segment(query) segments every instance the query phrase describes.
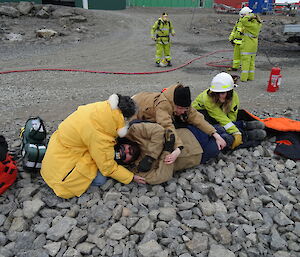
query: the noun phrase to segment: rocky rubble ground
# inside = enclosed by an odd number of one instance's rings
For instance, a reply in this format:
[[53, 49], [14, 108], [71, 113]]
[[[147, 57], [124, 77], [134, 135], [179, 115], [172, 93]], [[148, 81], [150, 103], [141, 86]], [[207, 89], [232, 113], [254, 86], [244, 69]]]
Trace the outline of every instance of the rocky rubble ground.
[[[32, 174], [22, 171], [21, 166], [17, 181], [4, 195], [0, 196], [0, 256], [34, 257], [61, 256], [112, 256], [133, 257], [137, 256], [150, 257], [178, 256], [183, 257], [195, 256], [204, 257], [255, 257], [259, 256], [278, 257], [299, 257], [300, 250], [300, 163], [284, 159], [273, 154], [275, 137], [265, 140], [260, 146], [251, 149], [241, 149], [227, 155], [222, 154], [216, 159], [205, 165], [176, 173], [172, 180], [161, 185], [140, 185], [133, 183], [126, 185], [110, 180], [100, 188], [92, 187], [80, 197], [67, 200], [58, 198], [45, 184], [39, 174]], [[13, 145], [17, 151], [17, 142]]]
[[[275, 138], [268, 138], [259, 147], [237, 150], [232, 153], [222, 154], [207, 164], [176, 173], [172, 180], [161, 185], [140, 185], [133, 183], [126, 186], [110, 179], [102, 188], [90, 188], [82, 197], [65, 200], [57, 197], [44, 182], [38, 173], [29, 173], [22, 170], [18, 151], [21, 143], [16, 139], [15, 125], [24, 126], [23, 117], [16, 116], [6, 127], [3, 132], [9, 141], [11, 151], [19, 161], [19, 173], [17, 181], [0, 198], [0, 257], [88, 256], [143, 257], [191, 256], [206, 257], [257, 257], [261, 256], [274, 257], [298, 257], [300, 253], [300, 163], [285, 159], [274, 154]], [[63, 41], [74, 42], [78, 38], [94, 37], [93, 15], [86, 16], [84, 10], [64, 8], [72, 16], [56, 16], [60, 8], [35, 5], [28, 14], [21, 14], [17, 3], [4, 5], [16, 8], [20, 14], [15, 18], [5, 15], [1, 10], [0, 27], [1, 47], [11, 44], [19, 44], [19, 41], [9, 41], [5, 35], [12, 33], [23, 35], [21, 44], [54, 44]], [[194, 32], [204, 37], [206, 33], [227, 36], [233, 25], [233, 16], [224, 15], [217, 18], [212, 14], [207, 14], [207, 26], [197, 27], [202, 21], [194, 21]], [[42, 73], [36, 83], [29, 75], [22, 78], [31, 81], [36, 88], [31, 91], [11, 88], [10, 94], [16, 96], [16, 91], [21, 95], [10, 103], [14, 108], [27, 106], [22, 99], [32, 99], [36, 102], [41, 102], [37, 83], [46, 79]], [[255, 113], [261, 118], [281, 116], [299, 120], [299, 108], [287, 108], [275, 113], [266, 108], [261, 108], [260, 113]], [[58, 32], [57, 36], [48, 38], [36, 38], [35, 30], [44, 28], [52, 29]], [[74, 95], [73, 89], [66, 87], [56, 95], [67, 95], [66, 101]], [[69, 22], [70, 17], [80, 15], [88, 18], [85, 23]], [[48, 19], [36, 17], [39, 10], [50, 8]], [[58, 126], [57, 121], [46, 123], [50, 135]], [[87, 32], [79, 34], [75, 29], [84, 24]], [[14, 82], [4, 78], [4, 85], [9, 85]], [[275, 98], [267, 97], [262, 100], [272, 102]], [[282, 26], [281, 21], [273, 19], [273, 23]], [[105, 28], [94, 33], [106, 33]], [[110, 85], [118, 84], [108, 80]], [[101, 83], [106, 82], [105, 78], [101, 78]], [[263, 28], [272, 29], [271, 25]], [[84, 98], [89, 99], [86, 95], [82, 94]], [[8, 54], [14, 54], [12, 49]], [[283, 94], [281, 99], [287, 99]]]
[[83, 40], [87, 38], [94, 38], [99, 36], [100, 32], [95, 31], [93, 27], [93, 17], [90, 12], [88, 16], [84, 9], [67, 7], [62, 6], [34, 4], [30, 2], [21, 2], [17, 3], [6, 3], [0, 5], [0, 41], [4, 44], [20, 43], [25, 44], [47, 44], [75, 43]]

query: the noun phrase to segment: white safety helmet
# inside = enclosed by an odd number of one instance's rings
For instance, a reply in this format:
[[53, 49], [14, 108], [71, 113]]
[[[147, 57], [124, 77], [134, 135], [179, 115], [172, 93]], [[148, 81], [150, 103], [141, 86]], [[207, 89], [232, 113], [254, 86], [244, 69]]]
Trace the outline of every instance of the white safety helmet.
[[254, 11], [248, 7], [244, 7], [240, 10], [239, 15], [241, 16], [246, 15]]
[[231, 75], [227, 73], [223, 72], [218, 74], [212, 79], [210, 89], [210, 91], [215, 92], [226, 92], [231, 90], [234, 89], [235, 86], [234, 81]]

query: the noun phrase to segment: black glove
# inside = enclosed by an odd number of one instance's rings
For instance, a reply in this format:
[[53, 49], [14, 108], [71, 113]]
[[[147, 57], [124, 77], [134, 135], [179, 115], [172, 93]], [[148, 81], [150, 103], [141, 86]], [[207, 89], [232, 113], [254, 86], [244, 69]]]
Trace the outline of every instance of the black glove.
[[0, 161], [4, 161], [6, 159], [6, 155], [8, 151], [8, 145], [4, 137], [5, 136], [0, 135]]
[[233, 40], [231, 40], [230, 42], [234, 47], [235, 44]]
[[138, 172], [146, 172], [150, 170], [152, 166], [152, 164], [155, 159], [150, 156], [146, 155], [139, 163], [138, 168], [137, 166]]

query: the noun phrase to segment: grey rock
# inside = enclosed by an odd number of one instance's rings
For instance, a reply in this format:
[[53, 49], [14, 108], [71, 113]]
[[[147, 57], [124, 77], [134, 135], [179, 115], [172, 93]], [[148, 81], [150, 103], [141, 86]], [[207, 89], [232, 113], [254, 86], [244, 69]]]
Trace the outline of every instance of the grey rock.
[[[200, 202], [199, 204], [201, 211], [204, 214], [202, 215], [209, 216], [214, 215], [216, 211], [216, 207], [219, 211], [220, 209], [219, 207], [218, 209], [218, 204], [213, 204], [207, 201], [205, 202]], [[226, 213], [226, 208], [224, 210]]]
[[43, 19], [48, 19], [50, 17], [50, 13], [49, 13], [44, 9], [43, 8], [36, 13], [36, 17]]
[[129, 235], [129, 230], [121, 224], [119, 223], [115, 223], [109, 228], [107, 230], [105, 234], [108, 237], [113, 240], [119, 240], [123, 238], [124, 238]]
[[6, 219], [6, 216], [2, 214], [0, 214], [0, 227], [3, 225]]
[[205, 221], [196, 219], [192, 219], [190, 220], [183, 220], [183, 223], [187, 225], [187, 226], [191, 228], [195, 228], [201, 231], [208, 231], [209, 229], [209, 224]]
[[168, 227], [164, 229], [162, 233], [164, 237], [171, 238], [175, 238], [184, 234], [186, 232], [182, 229], [177, 227]]
[[76, 246], [76, 250], [83, 254], [83, 255], [87, 255], [91, 253], [93, 248], [95, 247], [95, 244], [87, 242], [82, 242], [84, 243], [80, 243]]
[[153, 231], [147, 231], [144, 235], [144, 236], [140, 243], [143, 244], [147, 242], [152, 240], [157, 241], [158, 238], [156, 233]]
[[253, 222], [259, 221], [263, 221], [263, 217], [262, 216], [259, 212], [249, 211], [245, 211], [243, 214], [247, 219]]
[[153, 240], [151, 240], [147, 242], [142, 244], [139, 244], [137, 248], [140, 255], [144, 257], [156, 257], [160, 256], [161, 252], [163, 251], [161, 246], [155, 241]]
[[75, 219], [67, 217], [63, 217], [60, 221], [50, 228], [47, 232], [47, 239], [50, 239], [54, 241], [57, 241], [66, 234], [70, 231], [76, 226], [77, 222]]
[[92, 212], [92, 216], [96, 221], [99, 224], [103, 223], [111, 218], [112, 214], [111, 210], [110, 210], [104, 205], [97, 205], [95, 209]]
[[116, 220], [119, 220], [121, 218], [123, 210], [123, 206], [121, 205], [117, 205], [114, 209], [112, 214], [112, 218]]
[[195, 232], [193, 238], [189, 241], [186, 244], [186, 248], [187, 246], [188, 250], [194, 254], [197, 254], [202, 252], [208, 249], [208, 238], [207, 236], [200, 233]]
[[190, 210], [185, 210], [183, 211], [179, 211], [178, 214], [182, 219], [191, 219], [192, 217], [192, 211]]
[[2, 232], [0, 232], [0, 246], [4, 246], [7, 242], [8, 240], [4, 233]]
[[46, 243], [46, 238], [45, 234], [41, 234], [37, 236], [33, 242], [33, 249], [41, 249]]
[[292, 160], [288, 159], [285, 163], [286, 168], [288, 168], [290, 170], [294, 169], [296, 166], [296, 162]]
[[262, 173], [262, 176], [267, 184], [271, 185], [274, 189], [275, 190], [277, 190], [280, 184], [280, 180], [279, 180], [276, 172], [267, 172], [269, 171]]
[[35, 199], [31, 201], [24, 201], [23, 204], [23, 212], [25, 217], [31, 219], [29, 218], [33, 218], [45, 204], [44, 202], [39, 199]]
[[82, 257], [82, 254], [81, 256], [80, 252], [73, 248], [68, 248], [63, 255], [63, 257]]
[[277, 251], [278, 250], [284, 250], [287, 246], [288, 245], [286, 241], [283, 239], [275, 228], [272, 228], [271, 243], [271, 247], [272, 249]]
[[68, 240], [68, 244], [69, 246], [74, 248], [77, 244], [82, 242], [86, 239], [87, 235], [87, 231], [85, 230], [83, 230], [77, 227], [74, 227], [71, 232]]
[[234, 164], [233, 163], [229, 163], [229, 165], [227, 164], [228, 165], [223, 168], [223, 173], [227, 181], [230, 181], [235, 177], [236, 173], [236, 168]]
[[53, 242], [49, 243], [43, 246], [43, 248], [47, 250], [49, 255], [52, 256], [56, 256], [56, 255], [60, 249], [61, 245], [61, 242]]
[[194, 207], [195, 205], [195, 203], [191, 202], [184, 202], [177, 205], [177, 206], [179, 210], [188, 210]]
[[32, 3], [30, 2], [21, 1], [17, 6], [17, 8], [21, 14], [26, 15], [30, 13], [33, 8], [34, 7]]
[[174, 208], [160, 208], [159, 210], [160, 212], [158, 217], [160, 220], [167, 221], [171, 221], [171, 220], [176, 218], [176, 209]]
[[278, 225], [282, 226], [291, 225], [289, 224], [294, 224], [294, 222], [290, 219], [282, 212], [280, 212], [280, 213], [274, 216], [274, 220]]
[[17, 217], [15, 218], [14, 218], [12, 222], [10, 227], [10, 231], [15, 231], [20, 232], [26, 230], [28, 226], [27, 221], [22, 217]]
[[295, 227], [293, 233], [295, 233], [300, 239], [300, 222], [295, 222]]
[[231, 251], [227, 249], [220, 245], [211, 245], [209, 252], [208, 257], [218, 257], [222, 256], [231, 257], [235, 257], [235, 254]]
[[131, 228], [131, 230], [133, 233], [142, 234], [149, 230], [151, 226], [151, 222], [149, 218], [147, 217], [142, 217], [136, 224], [136, 225]]
[[34, 230], [35, 232], [40, 233], [46, 233], [50, 227], [50, 221], [47, 219], [43, 218], [40, 220], [40, 224], [39, 222], [36, 226], [35, 224]]
[[105, 203], [109, 201], [115, 201], [121, 198], [122, 194], [118, 192], [110, 191], [111, 192], [107, 192], [104, 196], [104, 201]]
[[218, 241], [223, 245], [230, 244], [232, 240], [232, 237], [230, 231], [225, 227], [221, 227], [223, 228], [218, 229], [216, 236], [217, 241]]
[[278, 251], [274, 253], [274, 257], [290, 257], [291, 256], [289, 252], [283, 251]]
[[1, 6], [0, 7], [0, 15], [3, 15], [8, 16], [14, 18], [20, 17], [19, 16], [20, 14], [18, 10], [15, 8], [11, 6], [7, 6], [3, 5]]

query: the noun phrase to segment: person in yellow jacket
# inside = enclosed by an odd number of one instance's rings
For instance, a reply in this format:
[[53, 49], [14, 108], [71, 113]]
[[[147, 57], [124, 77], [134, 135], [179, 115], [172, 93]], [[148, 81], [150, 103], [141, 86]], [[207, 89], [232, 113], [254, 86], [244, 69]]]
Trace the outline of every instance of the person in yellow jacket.
[[168, 19], [168, 15], [165, 11], [160, 18], [155, 22], [151, 29], [151, 37], [156, 43], [156, 54], [155, 58], [156, 62], [156, 66], [159, 67], [164, 55], [165, 58], [168, 66], [172, 66], [171, 61], [171, 54], [170, 49], [171, 45], [170, 40], [170, 35], [175, 36], [175, 31], [171, 21]]
[[254, 80], [255, 76], [255, 63], [256, 55], [258, 47], [258, 37], [262, 26], [262, 22], [257, 14], [252, 14], [252, 10], [248, 7], [241, 8], [240, 14], [242, 15], [240, 22], [242, 24], [242, 28], [243, 38], [242, 43], [240, 47], [241, 57], [241, 75], [240, 77], [242, 82], [246, 82], [248, 80]]
[[[240, 17], [233, 28], [229, 36], [229, 40], [234, 47], [234, 49], [232, 67], [227, 70], [236, 71], [240, 68], [241, 59], [240, 48], [240, 46], [242, 42], [242, 28], [241, 19], [242, 17]], [[239, 15], [241, 16], [241, 14]]]
[[115, 160], [115, 152], [116, 138], [125, 136], [129, 127], [125, 122], [136, 113], [136, 104], [130, 97], [113, 94], [105, 101], [93, 103], [81, 106], [64, 120], [53, 134], [50, 139], [46, 153], [42, 162], [41, 175], [45, 181], [53, 190], [57, 196], [64, 198], [69, 198], [82, 195], [88, 188], [99, 172], [104, 176], [113, 178], [123, 183], [128, 184], [133, 180], [139, 183], [145, 183], [144, 179], [135, 175], [130, 171], [122, 166], [117, 164]]
[[222, 137], [217, 133], [215, 128], [205, 120], [203, 115], [195, 110], [191, 105], [191, 95], [189, 87], [185, 87], [181, 84], [177, 84], [165, 89], [161, 92], [152, 93], [150, 92], [142, 92], [132, 97], [138, 106], [138, 113], [131, 119], [146, 120], [156, 122], [166, 129], [170, 129], [175, 135], [175, 149], [168, 157], [169, 162], [173, 163], [180, 154], [182, 150], [185, 146], [174, 128], [185, 127], [189, 124], [193, 125], [205, 133], [213, 136], [216, 140], [219, 149], [223, 149], [225, 147], [226, 143]]
[[243, 141], [254, 140], [262, 140], [266, 136], [266, 132], [264, 130], [264, 123], [257, 121], [246, 122], [237, 120], [238, 112], [240, 104], [238, 94], [234, 91], [235, 84], [232, 76], [227, 73], [223, 72], [218, 74], [212, 79], [210, 88], [205, 90], [194, 99], [192, 105], [195, 109], [200, 111], [211, 124], [219, 124], [225, 129], [227, 133], [234, 136], [234, 141], [230, 148], [234, 149], [241, 145]]

